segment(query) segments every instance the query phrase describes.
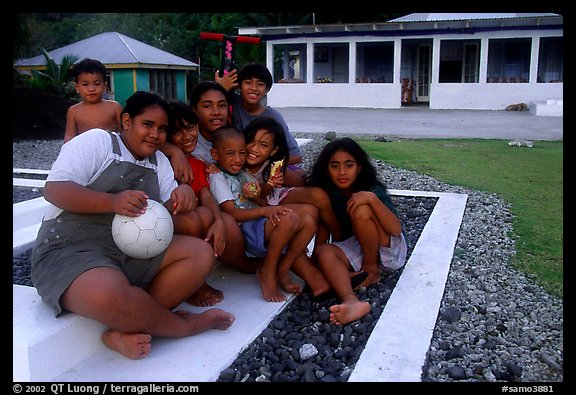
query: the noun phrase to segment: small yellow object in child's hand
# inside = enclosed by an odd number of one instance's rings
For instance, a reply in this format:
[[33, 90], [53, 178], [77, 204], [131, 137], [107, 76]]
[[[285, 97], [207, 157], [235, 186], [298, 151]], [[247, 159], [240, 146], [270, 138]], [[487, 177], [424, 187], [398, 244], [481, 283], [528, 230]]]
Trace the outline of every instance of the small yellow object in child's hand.
[[250, 198], [258, 197], [260, 193], [259, 183], [255, 182], [248, 182], [250, 183], [245, 183], [243, 187], [245, 197]]
[[284, 161], [285, 160], [279, 160], [274, 162], [273, 162], [271, 166], [270, 175], [272, 177], [274, 177], [280, 174]]
[[251, 183], [249, 186], [249, 191], [253, 193], [256, 193], [258, 189], [256, 183]]

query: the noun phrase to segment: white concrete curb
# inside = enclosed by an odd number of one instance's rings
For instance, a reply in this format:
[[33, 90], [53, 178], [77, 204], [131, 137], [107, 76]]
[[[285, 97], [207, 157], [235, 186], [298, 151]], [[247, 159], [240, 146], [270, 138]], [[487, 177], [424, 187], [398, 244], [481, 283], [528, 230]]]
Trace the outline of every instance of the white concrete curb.
[[433, 211], [367, 343], [348, 381], [353, 382], [421, 382], [422, 369], [433, 333], [444, 289], [467, 200], [467, 195], [462, 194], [389, 191], [394, 195], [435, 196], [439, 198]]

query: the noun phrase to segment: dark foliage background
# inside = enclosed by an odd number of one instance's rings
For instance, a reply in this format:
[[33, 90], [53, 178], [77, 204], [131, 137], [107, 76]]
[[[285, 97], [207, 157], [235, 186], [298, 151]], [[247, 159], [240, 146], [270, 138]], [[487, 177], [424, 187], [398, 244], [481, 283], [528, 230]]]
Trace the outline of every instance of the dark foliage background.
[[[344, 13], [314, 13], [310, 12], [292, 13], [71, 13], [50, 13], [12, 13], [13, 30], [13, 41], [12, 64], [18, 59], [41, 55], [43, 50], [49, 51], [104, 32], [115, 31], [201, 65], [200, 74], [189, 76], [192, 86], [194, 81], [212, 79], [220, 63], [220, 42], [200, 40], [199, 35], [202, 31], [238, 35], [238, 27], [303, 25], [314, 24], [383, 22], [407, 13], [348, 12]], [[13, 70], [13, 139], [58, 139], [64, 136], [66, 109], [76, 102], [72, 99], [58, 96], [41, 89], [29, 87], [21, 77]], [[259, 45], [238, 45], [236, 55], [236, 63], [240, 65], [249, 61], [265, 62], [265, 42]]]

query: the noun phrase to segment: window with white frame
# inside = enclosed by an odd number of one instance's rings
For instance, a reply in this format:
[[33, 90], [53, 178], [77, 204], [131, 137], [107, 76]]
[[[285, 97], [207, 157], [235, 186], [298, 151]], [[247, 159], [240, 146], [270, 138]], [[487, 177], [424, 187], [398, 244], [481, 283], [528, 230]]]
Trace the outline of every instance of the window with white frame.
[[274, 60], [274, 68], [273, 73], [274, 81], [278, 83], [302, 83], [306, 82], [306, 64], [307, 60], [306, 53], [306, 43], [298, 43], [296, 44], [277, 44], [273, 46]]
[[394, 51], [394, 42], [370, 42], [368, 43], [357, 43], [356, 48], [356, 83], [393, 83]]
[[314, 53], [313, 74], [315, 83], [345, 83], [349, 82], [349, 43], [314, 43]]
[[439, 77], [439, 83], [477, 83], [479, 79], [479, 56], [480, 40], [441, 40], [440, 58]]
[[563, 82], [563, 37], [544, 37], [540, 38], [537, 82], [542, 83], [548, 83]]
[[531, 38], [514, 38], [510, 39], [489, 39], [487, 81], [489, 83], [527, 83], [529, 79], [531, 48]]

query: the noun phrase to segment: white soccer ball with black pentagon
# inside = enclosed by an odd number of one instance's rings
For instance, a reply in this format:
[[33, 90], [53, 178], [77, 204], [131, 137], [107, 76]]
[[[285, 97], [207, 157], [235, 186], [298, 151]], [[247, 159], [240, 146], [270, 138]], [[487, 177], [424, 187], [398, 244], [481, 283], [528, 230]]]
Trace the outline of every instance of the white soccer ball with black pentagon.
[[137, 217], [133, 217], [117, 214], [115, 216], [112, 223], [112, 232], [113, 238], [116, 244], [122, 252], [131, 257], [142, 259], [150, 258], [158, 255], [166, 250], [172, 240], [174, 228], [172, 218], [167, 209], [160, 203], [151, 199], [147, 199], [148, 204], [145, 213]]

